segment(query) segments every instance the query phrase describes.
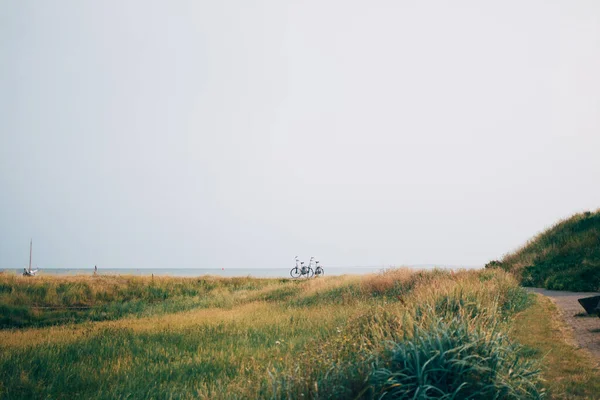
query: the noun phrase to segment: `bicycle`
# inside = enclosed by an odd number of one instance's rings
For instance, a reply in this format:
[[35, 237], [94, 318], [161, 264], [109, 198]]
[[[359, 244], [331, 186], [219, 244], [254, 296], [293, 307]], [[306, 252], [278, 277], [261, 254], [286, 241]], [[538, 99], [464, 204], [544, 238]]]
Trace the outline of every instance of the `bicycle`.
[[[319, 261], [316, 261], [315, 259], [315, 266], [314, 275], [317, 276], [323, 276], [324, 274], [324, 269], [319, 265]], [[311, 257], [309, 263], [309, 268], [312, 270], [313, 263], [314, 257]]]
[[324, 269], [319, 265], [319, 261], [315, 261], [316, 266], [315, 269], [315, 273], [314, 271], [315, 276], [324, 276]]
[[[310, 265], [310, 263], [308, 267], [304, 266], [304, 262], [300, 262], [300, 266], [299, 268], [298, 263], [299, 261], [298, 256], [296, 256], [295, 259], [296, 263], [295, 267], [291, 269], [290, 274], [292, 278], [298, 278], [302, 276], [306, 276], [306, 278], [311, 278], [314, 274], [314, 272]], [[312, 262], [312, 257], [311, 259], [311, 264]]]

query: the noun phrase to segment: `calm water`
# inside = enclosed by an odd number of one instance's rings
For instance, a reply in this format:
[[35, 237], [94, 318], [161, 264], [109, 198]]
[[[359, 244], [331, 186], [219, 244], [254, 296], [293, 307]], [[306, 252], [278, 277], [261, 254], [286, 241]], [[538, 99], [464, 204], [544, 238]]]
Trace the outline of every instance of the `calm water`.
[[[241, 268], [190, 268], [186, 269], [180, 268], [144, 268], [136, 269], [98, 268], [98, 274], [109, 275], [161, 275], [166, 276], [189, 277], [208, 275], [212, 275], [229, 277], [240, 276], [263, 277], [275, 278], [282, 277], [290, 277], [290, 268], [263, 268], [259, 269]], [[325, 275], [364, 274], [380, 272], [388, 268], [379, 266], [377, 267], [324, 267]], [[93, 268], [81, 269], [48, 268], [39, 270], [38, 275], [93, 275]], [[421, 265], [411, 267], [417, 269], [428, 269], [436, 267], [432, 265]], [[6, 269], [3, 271], [14, 271], [18, 274], [22, 273], [23, 269]], [[437, 266], [440, 268], [455, 268], [453, 267]]]

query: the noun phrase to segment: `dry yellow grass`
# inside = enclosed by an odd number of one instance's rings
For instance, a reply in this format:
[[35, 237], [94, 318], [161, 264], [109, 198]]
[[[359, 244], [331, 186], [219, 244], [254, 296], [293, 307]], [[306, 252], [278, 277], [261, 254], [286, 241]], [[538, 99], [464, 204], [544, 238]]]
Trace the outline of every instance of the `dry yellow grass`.
[[415, 271], [408, 268], [398, 268], [384, 271], [378, 274], [370, 274], [361, 279], [360, 283], [364, 291], [368, 293], [375, 293], [382, 294], [388, 292], [396, 286], [406, 284], [412, 279], [414, 278]]

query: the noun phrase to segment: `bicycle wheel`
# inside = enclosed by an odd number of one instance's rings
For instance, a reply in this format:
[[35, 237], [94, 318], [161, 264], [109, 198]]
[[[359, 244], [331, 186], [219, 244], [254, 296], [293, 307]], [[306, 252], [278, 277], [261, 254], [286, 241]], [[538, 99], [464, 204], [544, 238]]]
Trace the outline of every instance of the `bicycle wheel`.
[[312, 268], [308, 267], [306, 273], [306, 277], [307, 279], [312, 277], [314, 276], [314, 272]]
[[315, 276], [322, 276], [324, 275], [324, 271], [323, 268], [319, 267], [315, 269]]
[[298, 278], [301, 274], [301, 272], [299, 268], [298, 267], [294, 267], [290, 272], [291, 277], [294, 278]]

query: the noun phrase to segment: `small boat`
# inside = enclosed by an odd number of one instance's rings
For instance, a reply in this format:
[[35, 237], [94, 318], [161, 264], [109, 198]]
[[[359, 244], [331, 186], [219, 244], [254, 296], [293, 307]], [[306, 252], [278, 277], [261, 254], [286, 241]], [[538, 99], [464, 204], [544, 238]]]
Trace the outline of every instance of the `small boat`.
[[38, 271], [38, 269], [32, 270], [31, 266], [32, 262], [32, 239], [30, 242], [30, 253], [29, 268], [24, 268], [23, 276], [35, 276], [35, 275]]

